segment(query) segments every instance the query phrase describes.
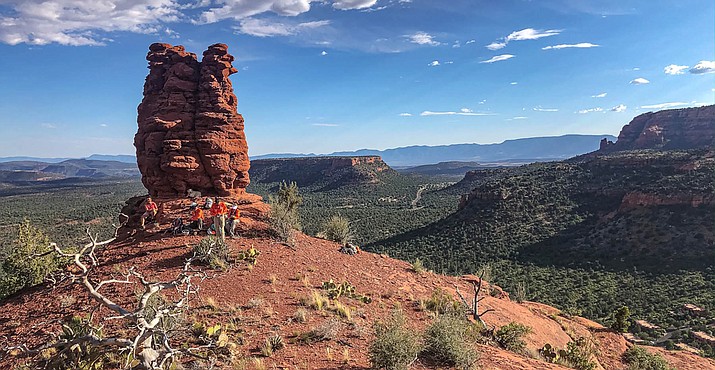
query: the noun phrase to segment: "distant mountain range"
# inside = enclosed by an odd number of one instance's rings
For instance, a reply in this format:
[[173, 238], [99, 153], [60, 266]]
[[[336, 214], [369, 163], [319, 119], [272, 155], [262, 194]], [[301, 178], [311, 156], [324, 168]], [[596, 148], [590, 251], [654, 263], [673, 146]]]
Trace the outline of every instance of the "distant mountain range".
[[38, 161], [18, 161], [0, 162], [0, 181], [11, 182], [29, 181], [52, 180], [74, 177], [95, 178], [118, 177], [137, 177], [141, 175], [135, 163], [129, 163], [117, 161], [104, 160], [74, 159], [70, 159], [55, 163]]
[[[382, 150], [364, 149], [353, 151], [345, 151], [326, 154], [315, 154], [277, 153], [253, 156], [251, 160], [264, 159], [330, 156], [341, 156], [345, 157], [362, 156], [380, 156], [389, 165], [393, 167], [408, 167], [456, 161], [465, 162], [478, 162], [483, 166], [509, 165], [565, 159], [597, 150], [602, 139], [614, 141], [616, 137], [609, 135], [562, 135], [564, 136], [514, 139], [495, 144], [458, 144], [434, 146], [412, 146]], [[109, 155], [93, 154], [83, 160], [98, 161], [114, 161], [124, 163], [136, 164], [136, 158], [132, 155]], [[67, 161], [72, 158], [49, 158], [21, 157], [0, 157], [0, 163], [7, 162], [27, 162], [58, 163]]]
[[[459, 144], [435, 146], [412, 146], [383, 150], [362, 149], [355, 151], [346, 151], [327, 154], [329, 156], [380, 156], [389, 165], [393, 167], [406, 167], [454, 161], [467, 162], [478, 162], [483, 165], [492, 164], [528, 163], [533, 162], [565, 159], [597, 150], [602, 139], [615, 140], [613, 135], [565, 135], [554, 137], [540, 137], [509, 140], [496, 144]], [[277, 153], [250, 157], [254, 159], [309, 157], [321, 156], [314, 154]]]

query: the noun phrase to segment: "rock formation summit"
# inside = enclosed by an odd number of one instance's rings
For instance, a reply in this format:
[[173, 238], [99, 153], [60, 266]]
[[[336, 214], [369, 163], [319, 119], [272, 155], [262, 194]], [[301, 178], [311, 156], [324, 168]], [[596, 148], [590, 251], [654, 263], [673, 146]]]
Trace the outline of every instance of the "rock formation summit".
[[600, 147], [600, 152], [610, 152], [626, 150], [647, 149], [691, 149], [713, 147], [715, 143], [715, 105], [698, 107], [666, 110], [642, 114], [636, 117], [628, 124], [623, 127], [615, 144], [603, 138]]
[[244, 194], [249, 182], [248, 172], [250, 165], [243, 118], [237, 111], [237, 101], [229, 76], [238, 71], [232, 65], [234, 57], [228, 53], [226, 44], [213, 44], [204, 52], [200, 63], [195, 54], [186, 52], [183, 46], [174, 46], [162, 43], [153, 43], [146, 58], [149, 62], [149, 73], [145, 81], [142, 101], [138, 108], [138, 129], [134, 140], [138, 165], [142, 175], [142, 181], [152, 196], [167, 197], [185, 195], [189, 189], [209, 195], [234, 196]]

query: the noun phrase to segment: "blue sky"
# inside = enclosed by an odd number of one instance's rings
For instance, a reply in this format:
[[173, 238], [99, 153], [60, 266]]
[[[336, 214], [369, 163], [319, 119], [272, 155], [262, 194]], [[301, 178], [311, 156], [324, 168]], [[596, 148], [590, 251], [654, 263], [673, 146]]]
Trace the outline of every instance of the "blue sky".
[[715, 3], [711, 0], [604, 0], [600, 1], [568, 0], [433, 1], [423, 0], [192, 0], [0, 0], [0, 86], [0, 156], [85, 156], [93, 153], [133, 154], [132, 140], [136, 129], [136, 110], [147, 71], [145, 57], [149, 44], [159, 41], [182, 45], [199, 55], [210, 43], [227, 43], [239, 72], [231, 77], [245, 122], [251, 155], [279, 152], [325, 153], [339, 150], [461, 143], [492, 143], [514, 138], [578, 133], [615, 135], [636, 114], [663, 109], [713, 104], [715, 79]]

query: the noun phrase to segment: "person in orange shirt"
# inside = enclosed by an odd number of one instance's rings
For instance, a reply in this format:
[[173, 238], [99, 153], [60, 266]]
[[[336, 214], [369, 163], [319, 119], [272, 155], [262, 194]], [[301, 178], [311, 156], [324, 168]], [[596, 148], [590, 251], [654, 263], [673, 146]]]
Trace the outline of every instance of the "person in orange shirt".
[[225, 235], [226, 217], [228, 210], [226, 204], [220, 199], [217, 196], [210, 210], [213, 217], [214, 227], [217, 235], [223, 240], [225, 240]]
[[198, 204], [192, 203], [190, 206], [191, 214], [190, 219], [191, 223], [190, 223], [189, 227], [196, 230], [203, 230], [203, 223], [204, 213], [202, 208], [198, 207]]
[[147, 219], [151, 217], [155, 219], [158, 212], [158, 208], [157, 204], [153, 201], [151, 197], [147, 197], [143, 204], [145, 212], [142, 214], [140, 222], [141, 229], [145, 229], [145, 224]]

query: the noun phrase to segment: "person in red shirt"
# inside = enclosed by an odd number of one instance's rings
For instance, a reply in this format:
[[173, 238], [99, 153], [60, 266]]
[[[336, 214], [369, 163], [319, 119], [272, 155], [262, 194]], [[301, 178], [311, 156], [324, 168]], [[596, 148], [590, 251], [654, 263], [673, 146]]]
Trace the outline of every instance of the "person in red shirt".
[[198, 207], [198, 204], [192, 203], [190, 206], [191, 214], [190, 219], [191, 223], [190, 223], [189, 227], [193, 229], [199, 230], [203, 229], [203, 223], [204, 213], [202, 208]]
[[157, 204], [153, 201], [151, 197], [149, 197], [143, 202], [144, 211], [146, 211], [142, 214], [140, 223], [141, 229], [145, 229], [145, 224], [147, 219], [151, 217], [155, 219], [158, 212], [158, 208]]
[[225, 203], [220, 199], [217, 196], [210, 210], [213, 218], [214, 226], [217, 235], [223, 240], [225, 240], [225, 234], [226, 216], [228, 212], [228, 209]]

